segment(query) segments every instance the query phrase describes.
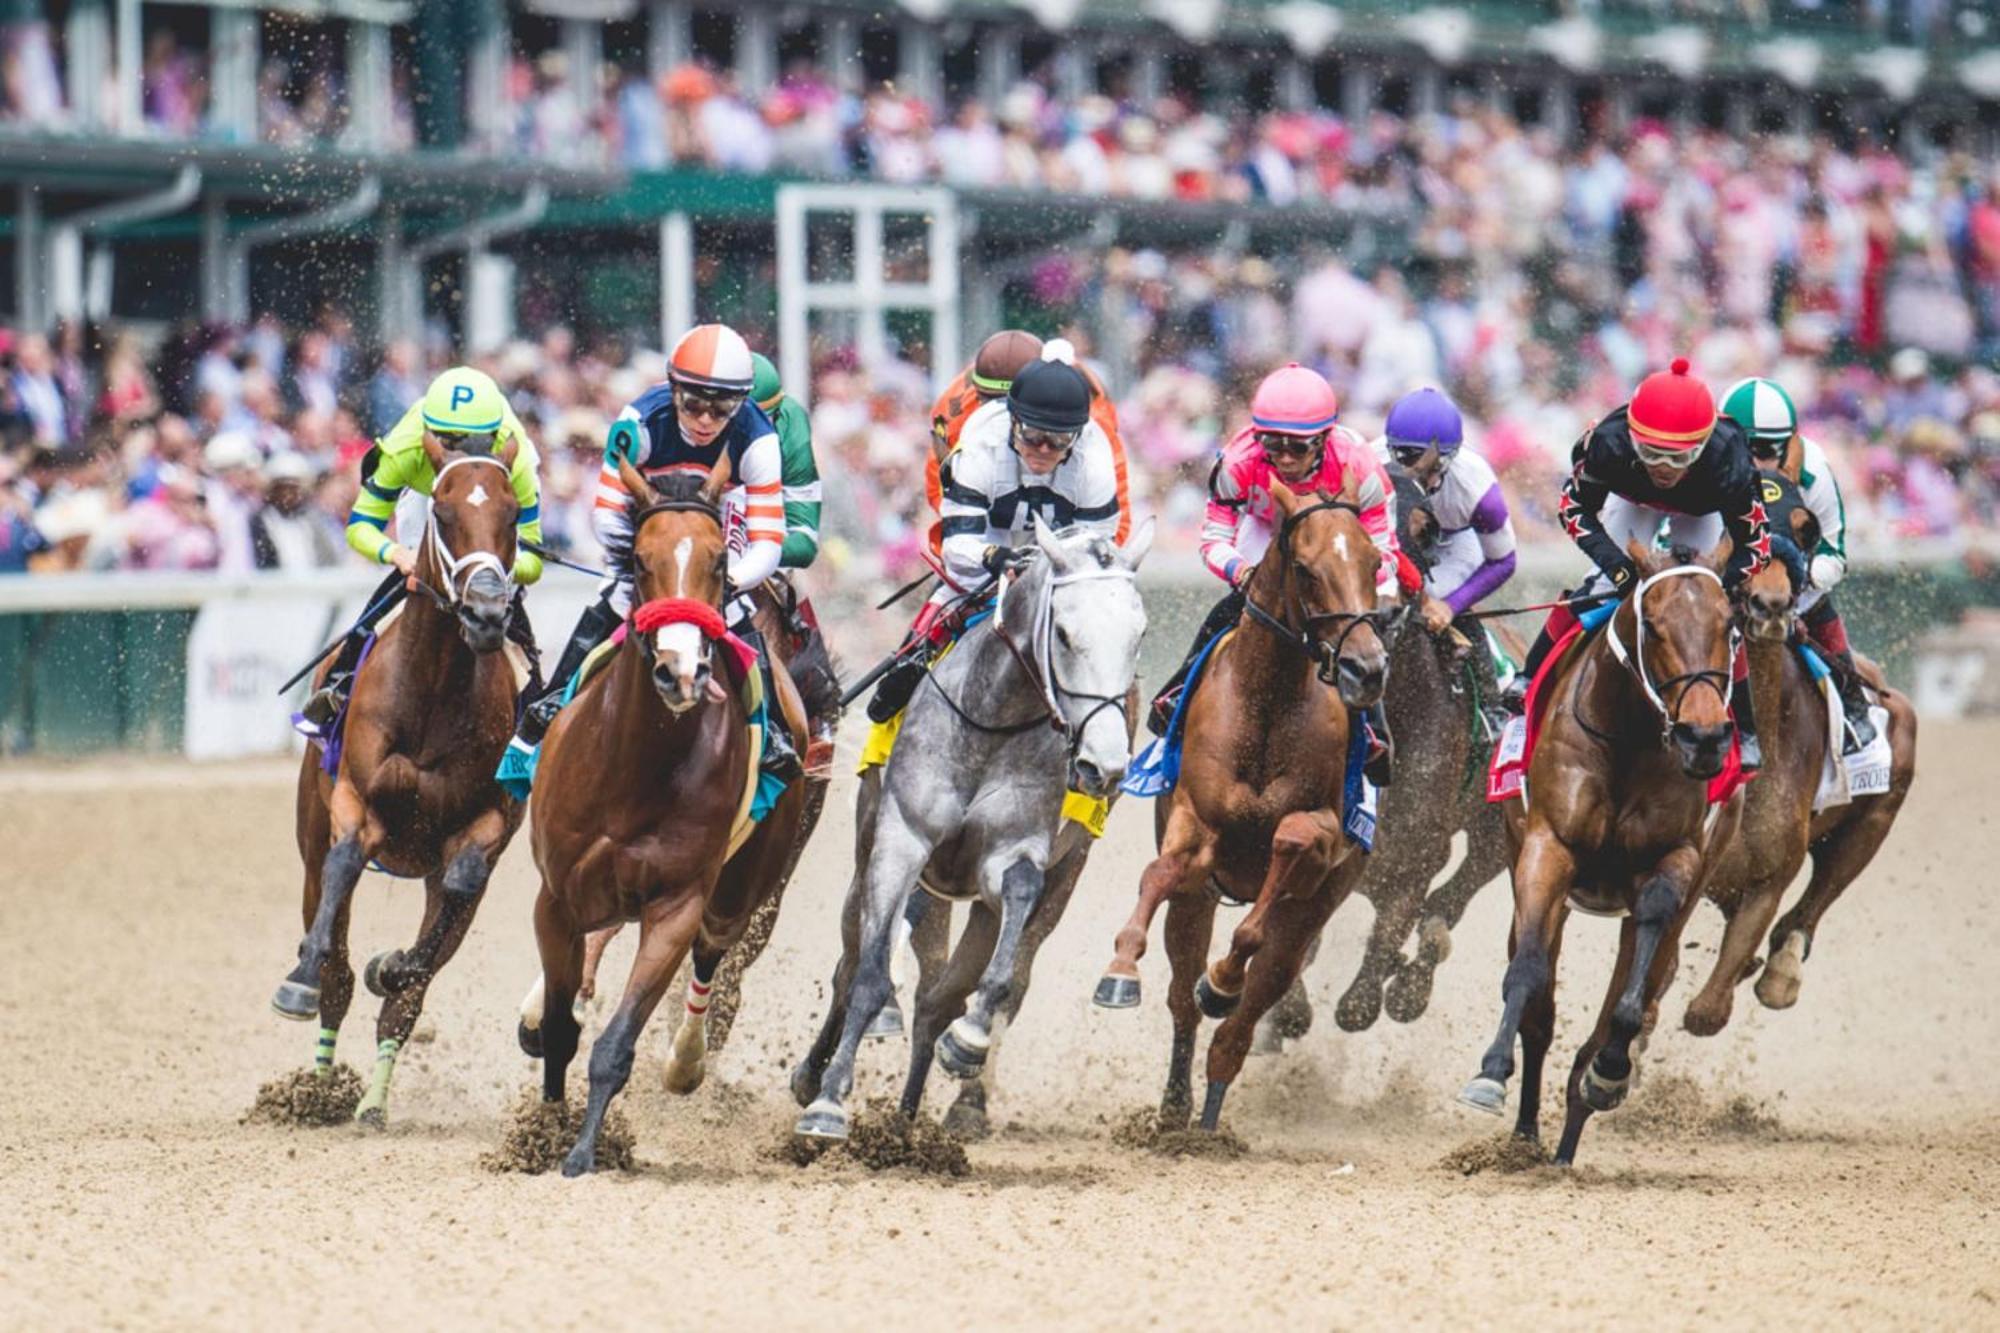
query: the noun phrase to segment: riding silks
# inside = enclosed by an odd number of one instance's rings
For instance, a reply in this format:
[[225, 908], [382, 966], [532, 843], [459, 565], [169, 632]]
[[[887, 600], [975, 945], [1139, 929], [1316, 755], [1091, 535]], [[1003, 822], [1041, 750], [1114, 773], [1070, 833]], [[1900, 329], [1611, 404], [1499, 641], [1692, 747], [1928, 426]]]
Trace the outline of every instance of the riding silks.
[[[870, 724], [856, 768], [857, 775], [887, 763], [892, 753], [907, 711], [907, 707], [885, 721]], [[1108, 819], [1109, 801], [1070, 789], [1065, 792], [1060, 817], [1080, 824], [1094, 839], [1102, 836]], [[954, 639], [932, 659], [930, 670], [956, 647], [958, 640]], [[984, 612], [967, 621], [965, 629], [969, 629], [991, 612]]]
[[[1211, 638], [1191, 663], [1164, 736], [1152, 741], [1134, 760], [1120, 789], [1130, 795], [1151, 799], [1172, 791], [1179, 781], [1187, 707], [1200, 685], [1209, 658], [1217, 646], [1236, 632], [1234, 625]], [[1364, 775], [1368, 746], [1365, 724], [1350, 725], [1349, 747], [1343, 774], [1343, 830], [1348, 840], [1365, 852], [1372, 851], [1376, 830], [1377, 789]]]

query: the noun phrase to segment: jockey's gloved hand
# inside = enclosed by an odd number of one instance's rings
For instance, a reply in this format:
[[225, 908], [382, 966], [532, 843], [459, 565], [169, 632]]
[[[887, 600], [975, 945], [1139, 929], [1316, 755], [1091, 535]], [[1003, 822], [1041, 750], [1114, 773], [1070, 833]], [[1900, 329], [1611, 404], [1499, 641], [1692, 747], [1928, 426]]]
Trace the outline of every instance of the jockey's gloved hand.
[[1620, 561], [1604, 569], [1605, 574], [1617, 591], [1623, 592], [1632, 584], [1638, 573], [1637, 566], [1629, 559]]
[[1231, 581], [1232, 586], [1238, 590], [1245, 588], [1254, 576], [1257, 566], [1254, 562], [1243, 561], [1240, 565]]
[[1001, 576], [1009, 569], [1016, 569], [1026, 563], [1028, 556], [1027, 552], [999, 545], [988, 545], [982, 553], [981, 564], [988, 574], [996, 578]]

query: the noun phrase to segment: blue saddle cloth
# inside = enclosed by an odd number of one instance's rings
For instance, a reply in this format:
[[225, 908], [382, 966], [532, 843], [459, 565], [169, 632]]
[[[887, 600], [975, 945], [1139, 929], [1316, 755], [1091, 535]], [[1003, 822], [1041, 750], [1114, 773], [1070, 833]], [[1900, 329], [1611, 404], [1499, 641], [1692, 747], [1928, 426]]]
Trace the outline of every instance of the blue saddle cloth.
[[[1226, 629], [1205, 644], [1191, 666], [1164, 736], [1153, 741], [1134, 759], [1120, 788], [1124, 793], [1143, 798], [1155, 798], [1171, 791], [1179, 782], [1186, 710], [1203, 676], [1208, 659], [1217, 645], [1234, 630]], [[1364, 725], [1351, 726], [1343, 784], [1343, 828], [1348, 839], [1364, 851], [1372, 851], [1376, 830], [1376, 790], [1363, 774], [1367, 751], [1367, 735]]]

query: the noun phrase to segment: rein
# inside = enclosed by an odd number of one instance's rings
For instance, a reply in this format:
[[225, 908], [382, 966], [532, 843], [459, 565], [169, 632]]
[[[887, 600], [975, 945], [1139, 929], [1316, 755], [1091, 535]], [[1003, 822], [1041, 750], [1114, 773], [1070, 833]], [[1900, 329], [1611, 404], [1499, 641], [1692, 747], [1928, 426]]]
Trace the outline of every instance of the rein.
[[1657, 583], [1676, 577], [1705, 577], [1722, 586], [1722, 578], [1707, 566], [1690, 564], [1671, 567], [1640, 580], [1632, 595], [1635, 646], [1628, 650], [1618, 632], [1616, 620], [1606, 630], [1612, 656], [1622, 665], [1632, 670], [1650, 704], [1662, 718], [1661, 741], [1667, 744], [1677, 720], [1662, 694], [1680, 686], [1682, 702], [1694, 685], [1705, 684], [1716, 690], [1726, 710], [1733, 699], [1733, 667], [1740, 633], [1732, 621], [1729, 633], [1729, 661], [1721, 668], [1703, 668], [1681, 673], [1656, 684], [1649, 675], [1644, 652], [1647, 630], [1643, 601], [1646, 592]]
[[[1364, 612], [1336, 611], [1309, 612], [1305, 609], [1288, 574], [1285, 578], [1286, 600], [1285, 619], [1266, 610], [1249, 593], [1247, 582], [1244, 590], [1245, 608], [1252, 620], [1274, 634], [1282, 642], [1318, 660], [1318, 675], [1323, 684], [1334, 685], [1338, 658], [1348, 636], [1363, 625], [1369, 625], [1387, 640], [1406, 615], [1408, 607]], [[1326, 511], [1344, 511], [1360, 517], [1360, 510], [1353, 503], [1337, 498], [1322, 501], [1294, 512], [1280, 528], [1276, 544], [1279, 561], [1289, 563], [1292, 532], [1307, 518]], [[1314, 625], [1329, 621], [1342, 622], [1343, 626], [1330, 644], [1312, 633]], [[1300, 622], [1296, 629], [1289, 618], [1294, 617]]]
[[454, 554], [446, 543], [436, 516], [435, 488], [454, 468], [471, 464], [485, 464], [497, 467], [512, 481], [508, 465], [489, 455], [467, 455], [448, 461], [433, 479], [433, 495], [427, 498], [427, 522], [421, 549], [429, 553], [444, 577], [445, 588], [442, 593], [426, 579], [417, 577], [417, 586], [442, 610], [454, 614], [462, 609], [466, 590], [473, 576], [482, 569], [490, 570], [500, 577], [511, 595], [513, 581], [511, 569], [495, 553], [476, 550], [461, 557]]

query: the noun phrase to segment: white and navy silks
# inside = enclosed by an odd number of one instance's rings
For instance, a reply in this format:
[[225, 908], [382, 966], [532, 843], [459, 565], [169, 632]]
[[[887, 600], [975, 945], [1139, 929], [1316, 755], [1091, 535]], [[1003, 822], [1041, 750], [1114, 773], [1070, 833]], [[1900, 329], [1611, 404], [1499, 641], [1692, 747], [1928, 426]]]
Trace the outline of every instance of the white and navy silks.
[[[723, 614], [732, 628], [743, 624], [752, 612], [751, 593], [778, 570], [784, 536], [781, 441], [767, 415], [753, 403], [745, 401], [712, 443], [701, 447], [688, 440], [679, 426], [671, 385], [663, 382], [647, 390], [623, 410], [611, 428], [593, 512], [593, 528], [605, 550], [629, 549], [633, 531], [627, 513], [628, 494], [617, 469], [620, 456], [636, 457], [635, 468], [650, 480], [669, 472], [686, 469], [711, 470], [726, 451], [731, 460], [733, 484], [722, 505], [728, 539], [727, 576], [733, 595]], [[631, 584], [614, 576], [599, 588], [621, 618], [631, 612]]]
[[[1070, 452], [1051, 473], [1039, 477], [1028, 472], [1011, 444], [1012, 420], [1004, 399], [980, 407], [965, 423], [957, 448], [945, 461], [941, 477], [941, 553], [948, 578], [962, 589], [977, 588], [987, 577], [981, 561], [987, 546], [1022, 547], [1032, 545], [1034, 516], [1054, 530], [1072, 527], [1114, 539], [1119, 517], [1115, 459], [1108, 439], [1094, 421], [1085, 425]], [[932, 595], [933, 602], [947, 601], [959, 594], [945, 585]]]
[[1843, 579], [1846, 571], [1844, 502], [1823, 448], [1811, 439], [1800, 436], [1802, 452], [1799, 487], [1804, 504], [1818, 522], [1820, 540], [1809, 554], [1809, 579], [1798, 600], [1798, 610], [1801, 614], [1812, 609]]
[[[1463, 614], [1507, 582], [1517, 568], [1516, 539], [1506, 501], [1490, 464], [1470, 447], [1462, 447], [1451, 455], [1438, 489], [1426, 498], [1439, 528], [1431, 565], [1425, 576], [1425, 593], [1448, 604], [1454, 616]], [[1386, 441], [1377, 441], [1378, 454], [1387, 457]]]

